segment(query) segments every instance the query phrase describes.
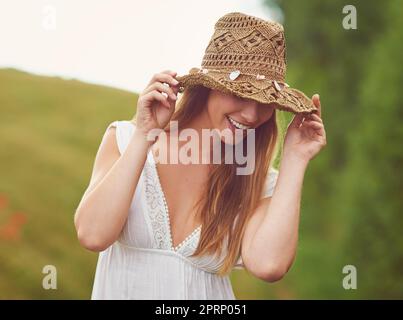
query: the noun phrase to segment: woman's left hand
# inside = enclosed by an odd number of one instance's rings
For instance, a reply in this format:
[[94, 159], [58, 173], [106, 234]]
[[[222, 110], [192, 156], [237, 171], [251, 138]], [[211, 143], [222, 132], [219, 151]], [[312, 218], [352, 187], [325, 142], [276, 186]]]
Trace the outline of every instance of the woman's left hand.
[[293, 120], [289, 124], [285, 138], [283, 152], [283, 156], [295, 156], [304, 161], [308, 162], [315, 157], [324, 146], [326, 146], [326, 134], [321, 116], [321, 106], [319, 96], [317, 93], [311, 98], [318, 110], [310, 114], [302, 114], [300, 113], [294, 116]]

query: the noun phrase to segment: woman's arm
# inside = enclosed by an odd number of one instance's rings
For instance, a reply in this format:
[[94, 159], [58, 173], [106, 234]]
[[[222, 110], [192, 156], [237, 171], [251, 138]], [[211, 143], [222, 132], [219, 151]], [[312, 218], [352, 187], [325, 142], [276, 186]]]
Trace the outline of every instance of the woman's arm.
[[267, 281], [272, 282], [281, 279], [291, 266], [295, 257], [298, 239], [298, 229], [299, 223], [301, 194], [304, 175], [308, 164], [326, 145], [326, 134], [321, 116], [321, 107], [319, 95], [315, 94], [312, 99], [313, 104], [317, 107], [316, 111], [310, 114], [298, 113], [288, 126], [283, 149], [283, 156], [280, 164], [279, 173], [275, 189], [271, 198], [264, 199], [254, 213], [247, 225], [242, 243], [242, 259], [246, 268], [258, 277]]
[[76, 211], [74, 221], [80, 243], [89, 250], [102, 251], [116, 241], [126, 221], [135, 190], [145, 162], [150, 145], [154, 142], [147, 139], [149, 133], [154, 129], [162, 129], [167, 125], [175, 109], [179, 83], [175, 78], [176, 72], [166, 70], [153, 76], [145, 89], [139, 96], [137, 104], [136, 121], [135, 128], [128, 145], [124, 152], [120, 156], [115, 135], [115, 129], [108, 129], [104, 136], [97, 154], [90, 184], [81, 201]]
[[74, 221], [80, 243], [86, 248], [93, 251], [101, 251], [105, 249], [117, 239], [125, 223], [133, 196], [142, 170], [146, 159], [148, 148], [152, 142], [147, 141], [146, 137], [135, 129], [127, 148], [121, 156], [117, 146], [115, 134], [116, 129], [110, 127], [104, 136], [95, 160], [93, 172], [90, 183], [76, 211]]
[[307, 166], [307, 162], [303, 162], [299, 159], [291, 156], [284, 156], [281, 161], [279, 170], [279, 174], [274, 192], [272, 198], [264, 198], [249, 222], [245, 231], [242, 247], [242, 257], [245, 267], [254, 275], [264, 280], [271, 282], [281, 279], [291, 266], [295, 256], [298, 240], [298, 230], [300, 214], [300, 209], [301, 193], [304, 175]]

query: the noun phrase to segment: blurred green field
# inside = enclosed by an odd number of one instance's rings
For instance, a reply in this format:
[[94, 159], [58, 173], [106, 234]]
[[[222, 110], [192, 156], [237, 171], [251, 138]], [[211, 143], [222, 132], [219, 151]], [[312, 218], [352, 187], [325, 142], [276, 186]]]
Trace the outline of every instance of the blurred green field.
[[[81, 248], [77, 242], [73, 222], [73, 214], [88, 184], [96, 152], [107, 124], [116, 119], [128, 119], [134, 114], [137, 96], [131, 93], [106, 87], [86, 84], [75, 80], [66, 80], [55, 77], [42, 77], [11, 69], [1, 69], [0, 74], [0, 142], [1, 147], [0, 160], [0, 195], [4, 204], [0, 216], [0, 227], [11, 223], [14, 212], [22, 212], [28, 221], [22, 227], [22, 233], [19, 239], [0, 239], [0, 298], [89, 298], [97, 255]], [[58, 271], [58, 290], [42, 290], [42, 267], [49, 264], [55, 265]]]

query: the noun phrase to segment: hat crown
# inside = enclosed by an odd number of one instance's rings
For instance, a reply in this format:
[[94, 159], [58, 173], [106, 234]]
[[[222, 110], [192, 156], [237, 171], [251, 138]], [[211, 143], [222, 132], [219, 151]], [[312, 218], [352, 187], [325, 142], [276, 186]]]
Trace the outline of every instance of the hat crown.
[[282, 25], [276, 22], [268, 21], [252, 16], [237, 12], [233, 12], [222, 16], [216, 23], [214, 29], [214, 33], [206, 49], [202, 62], [202, 67], [208, 69], [213, 69], [227, 71], [238, 70], [242, 73], [256, 75], [264, 75], [266, 78], [283, 82], [285, 80], [286, 66], [286, 50], [284, 33], [284, 29]]

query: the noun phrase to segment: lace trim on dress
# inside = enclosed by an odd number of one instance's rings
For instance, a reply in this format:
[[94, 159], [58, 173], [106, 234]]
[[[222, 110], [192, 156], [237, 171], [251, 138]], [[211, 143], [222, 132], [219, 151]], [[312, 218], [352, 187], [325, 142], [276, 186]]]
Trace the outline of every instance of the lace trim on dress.
[[192, 233], [187, 236], [182, 242], [175, 247], [173, 247], [172, 235], [171, 234], [169, 214], [167, 203], [162, 188], [153, 156], [151, 148], [150, 147], [148, 155], [150, 162], [146, 162], [144, 170], [145, 170], [145, 189], [147, 201], [149, 208], [149, 215], [153, 231], [154, 242], [156, 248], [165, 249], [177, 252], [180, 252], [182, 248], [188, 248], [196, 250], [198, 237], [196, 237], [201, 229], [201, 225], [194, 229]]
[[144, 167], [145, 179], [145, 189], [146, 201], [148, 205], [148, 211], [153, 231], [154, 248], [170, 250], [171, 249], [170, 238], [168, 234], [169, 231], [166, 227], [167, 224], [166, 217], [164, 210], [164, 201], [160, 192], [159, 193], [158, 180], [154, 173], [153, 168], [146, 162]]

